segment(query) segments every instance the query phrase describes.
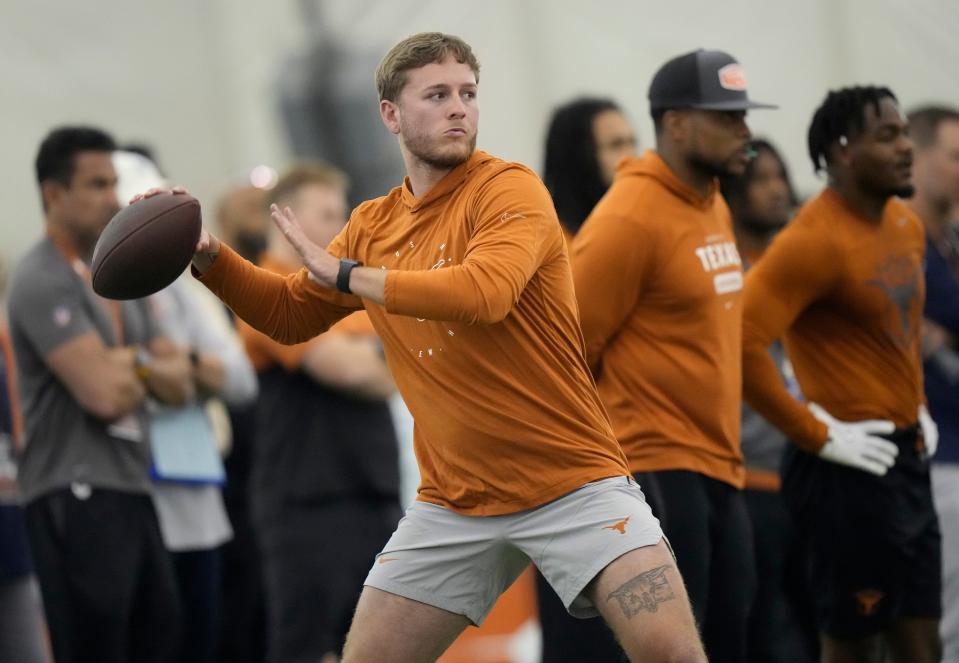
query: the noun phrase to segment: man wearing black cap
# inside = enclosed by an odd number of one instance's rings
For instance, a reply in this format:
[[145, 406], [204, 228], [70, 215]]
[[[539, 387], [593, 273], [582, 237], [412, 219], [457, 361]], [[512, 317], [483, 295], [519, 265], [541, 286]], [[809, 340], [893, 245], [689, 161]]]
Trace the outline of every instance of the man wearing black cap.
[[612, 188], [596, 207], [573, 243], [573, 271], [589, 361], [619, 440], [674, 549], [711, 661], [745, 661], [747, 616], [755, 582], [749, 522], [741, 493], [745, 473], [740, 449], [742, 270], [727, 206], [718, 191], [717, 176], [745, 172], [750, 134], [745, 119], [747, 109], [771, 107], [749, 101], [743, 69], [728, 53], [700, 50], [671, 59], [656, 73], [648, 93], [656, 132], [656, 149], [620, 163]]

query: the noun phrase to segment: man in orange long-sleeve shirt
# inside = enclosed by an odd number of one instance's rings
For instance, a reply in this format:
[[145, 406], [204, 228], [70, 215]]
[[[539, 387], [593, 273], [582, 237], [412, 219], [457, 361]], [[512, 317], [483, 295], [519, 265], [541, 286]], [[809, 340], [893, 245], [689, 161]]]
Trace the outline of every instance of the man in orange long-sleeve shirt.
[[[802, 531], [810, 562], [809, 588], [823, 642], [824, 662], [889, 660], [883, 650], [887, 647], [892, 661], [922, 663], [940, 660], [937, 626], [940, 610], [940, 533], [930, 491], [928, 459], [938, 435], [924, 408], [919, 336], [924, 296], [924, 238], [921, 222], [896, 196], [911, 196], [912, 143], [892, 92], [882, 87], [853, 87], [831, 92], [815, 114], [809, 130], [809, 151], [816, 170], [826, 169], [830, 182], [774, 241], [746, 279], [743, 331], [744, 395], [756, 411], [787, 434], [798, 447], [790, 449], [784, 468], [783, 494]], [[808, 407], [790, 396], [765, 348], [782, 336]]]
[[587, 368], [564, 238], [546, 189], [530, 170], [476, 150], [478, 64], [467, 43], [447, 35], [426, 32], [406, 39], [389, 52], [377, 71], [381, 118], [398, 140], [409, 177], [384, 197], [361, 204], [327, 251], [307, 240], [289, 210], [274, 209], [274, 218], [309, 268], [285, 278], [255, 268], [204, 232], [194, 262], [205, 283], [246, 320], [278, 341], [299, 342], [313, 337], [350, 312], [365, 307], [381, 339], [391, 372], [416, 422], [415, 447], [422, 475], [419, 496], [370, 571], [345, 648], [345, 662], [433, 662], [468, 624], [481, 622], [497, 597], [532, 559], [575, 615], [603, 615], [633, 660], [705, 661], [682, 581], [657, 523], [629, 472]]
[[724, 52], [700, 50], [669, 60], [655, 75], [648, 94], [656, 131], [656, 150], [620, 163], [612, 188], [599, 203], [573, 242], [573, 269], [588, 357], [616, 434], [675, 551], [710, 658], [719, 661], [745, 661], [747, 616], [755, 583], [750, 526], [741, 491], [744, 473], [739, 439], [741, 346], [740, 342], [742, 271], [728, 208], [719, 193], [716, 176], [744, 172], [750, 133], [745, 121], [746, 109], [766, 106], [748, 100], [743, 72], [733, 58]]

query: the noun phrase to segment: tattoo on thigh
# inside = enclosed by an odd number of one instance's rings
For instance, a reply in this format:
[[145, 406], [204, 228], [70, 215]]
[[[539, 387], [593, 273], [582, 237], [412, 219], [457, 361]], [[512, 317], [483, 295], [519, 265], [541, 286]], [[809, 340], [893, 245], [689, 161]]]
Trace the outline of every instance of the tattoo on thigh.
[[674, 599], [675, 595], [665, 574], [666, 570], [670, 568], [667, 564], [641, 573], [608, 595], [607, 602], [615, 598], [618, 602], [625, 616], [630, 619], [644, 610], [653, 613], [657, 612], [659, 604]]

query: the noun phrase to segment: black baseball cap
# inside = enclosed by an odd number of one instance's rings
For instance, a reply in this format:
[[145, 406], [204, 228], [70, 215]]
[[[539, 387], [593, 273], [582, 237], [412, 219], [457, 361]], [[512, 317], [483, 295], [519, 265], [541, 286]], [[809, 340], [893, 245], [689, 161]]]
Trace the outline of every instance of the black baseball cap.
[[700, 49], [672, 59], [665, 63], [654, 76], [648, 94], [651, 111], [687, 108], [709, 110], [741, 110], [763, 108], [772, 109], [778, 106], [751, 101], [747, 95], [745, 74], [740, 64], [730, 55], [721, 51]]

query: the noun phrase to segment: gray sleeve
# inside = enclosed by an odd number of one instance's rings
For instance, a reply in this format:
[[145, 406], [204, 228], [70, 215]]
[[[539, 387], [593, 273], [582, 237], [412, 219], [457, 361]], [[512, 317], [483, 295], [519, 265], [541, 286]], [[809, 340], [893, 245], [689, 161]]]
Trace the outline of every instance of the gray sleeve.
[[250, 403], [256, 398], [258, 391], [258, 382], [252, 365], [241, 345], [235, 332], [221, 330], [218, 325], [211, 324], [205, 326], [196, 346], [199, 351], [214, 354], [224, 363], [225, 371], [224, 386], [220, 395], [227, 405], [240, 406]]
[[135, 303], [140, 310], [144, 326], [144, 341], [148, 343], [158, 337], [164, 336], [163, 330], [160, 326], [155, 314], [147, 298], [136, 300]]
[[45, 358], [51, 352], [64, 343], [82, 335], [92, 332], [99, 334], [90, 315], [82, 284], [70, 275], [54, 268], [49, 271], [36, 271], [20, 274], [10, 293], [8, 309], [11, 326], [15, 326], [40, 356]]
[[219, 395], [229, 406], [239, 406], [247, 404], [257, 397], [258, 385], [254, 369], [244, 350], [237, 334], [230, 324], [223, 309], [218, 305], [211, 307], [205, 306], [200, 294], [187, 287], [181, 287], [178, 292], [180, 299], [180, 309], [185, 318], [184, 322], [190, 330], [190, 346], [198, 351], [215, 355], [223, 362], [225, 370], [224, 387]]

